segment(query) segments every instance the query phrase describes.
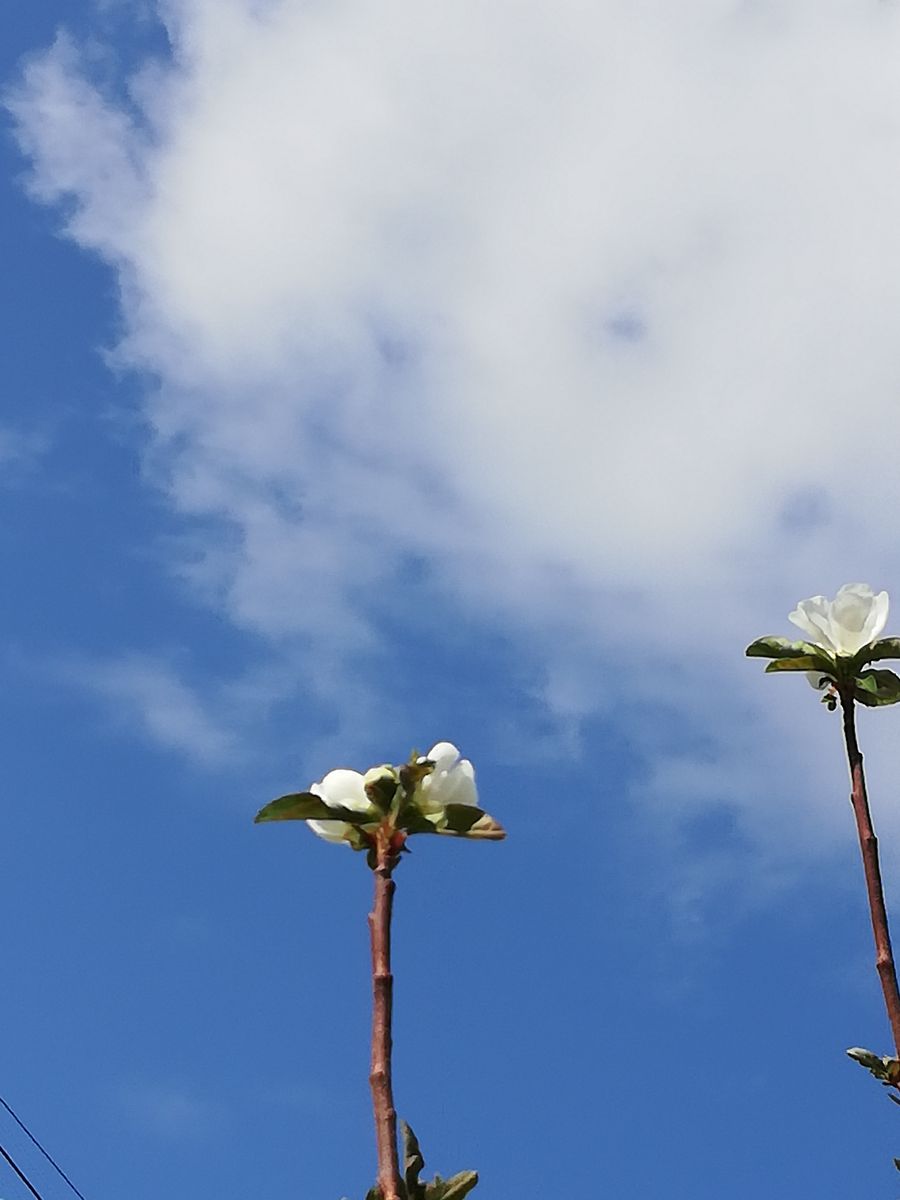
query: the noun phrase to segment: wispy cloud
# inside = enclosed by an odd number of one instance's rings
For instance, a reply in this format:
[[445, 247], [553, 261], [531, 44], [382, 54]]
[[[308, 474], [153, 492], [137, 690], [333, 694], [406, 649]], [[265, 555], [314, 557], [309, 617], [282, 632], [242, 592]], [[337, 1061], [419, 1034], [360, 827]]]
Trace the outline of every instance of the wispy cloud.
[[53, 441], [46, 433], [0, 424], [0, 486], [10, 485], [22, 480], [49, 450]]
[[120, 1089], [119, 1100], [135, 1125], [154, 1136], [169, 1140], [192, 1140], [201, 1139], [220, 1130], [227, 1117], [227, 1111], [221, 1103], [178, 1085], [145, 1083], [131, 1084]]
[[173, 665], [160, 659], [133, 655], [122, 658], [105, 660], [68, 660], [53, 667], [53, 672], [77, 688], [93, 694], [102, 701], [104, 712], [120, 726], [178, 752], [206, 766], [226, 766], [240, 754], [241, 748], [232, 729], [215, 711], [212, 697], [202, 697], [181, 678]]
[[[742, 761], [771, 778], [784, 711], [739, 656], [750, 637], [779, 628], [796, 598], [859, 577], [900, 592], [900, 550], [895, 534], [900, 475], [883, 467], [881, 448], [900, 437], [900, 223], [899, 9], [873, 1], [779, 4], [692, 0], [688, 5], [562, 2], [507, 6], [355, 2], [329, 7], [248, 0], [173, 0], [161, 7], [173, 49], [171, 62], [146, 64], [114, 95], [93, 80], [91, 66], [67, 38], [28, 63], [10, 101], [37, 199], [62, 206], [68, 236], [101, 255], [118, 274], [126, 329], [118, 359], [161, 382], [147, 397], [148, 470], [179, 515], [204, 523], [200, 555], [187, 567], [193, 584], [233, 622], [316, 667], [307, 677], [337, 705], [348, 662], [376, 657], [389, 623], [432, 602], [512, 635], [544, 678], [543, 698], [565, 725], [597, 707], [633, 702], [665, 675], [668, 712], [686, 711], [713, 751], [684, 738], [682, 768], [663, 760], [680, 802], [720, 790], [696, 764], [753, 728]], [[186, 724], [215, 757], [222, 735], [169, 676], [135, 666], [98, 677], [98, 686], [132, 699], [148, 731], [178, 747]], [[732, 780], [721, 782], [751, 828], [757, 802]], [[654, 729], [637, 725], [635, 749], [655, 760]]]

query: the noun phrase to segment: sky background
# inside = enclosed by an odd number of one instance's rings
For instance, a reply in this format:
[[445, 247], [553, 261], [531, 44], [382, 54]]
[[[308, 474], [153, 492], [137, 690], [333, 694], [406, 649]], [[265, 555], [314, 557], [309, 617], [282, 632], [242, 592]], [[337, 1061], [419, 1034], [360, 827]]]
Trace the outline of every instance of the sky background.
[[[741, 652], [755, 635], [785, 633], [796, 600], [860, 579], [900, 597], [900, 221], [900, 4], [870, 0], [548, 0], [414, 4], [409, 0], [6, 0], [2, 19], [0, 545], [3, 554], [0, 725], [5, 772], [0, 1089], [90, 1199], [363, 1197], [376, 1172], [367, 1092], [369, 878], [362, 859], [295, 826], [252, 827], [256, 808], [339, 765], [363, 768], [451, 738], [476, 765], [483, 803], [510, 831], [501, 846], [422, 839], [398, 872], [396, 1094], [435, 1171], [478, 1168], [484, 1200], [595, 1194], [640, 1200], [897, 1196], [900, 1119], [875, 1083], [842, 1054], [854, 1043], [888, 1052], [837, 724], [799, 677], [768, 680]], [[892, 907], [900, 905], [897, 712], [863, 713], [861, 732]], [[2, 1119], [0, 1135], [48, 1198], [68, 1194]], [[0, 1170], [4, 1200], [27, 1194]]]

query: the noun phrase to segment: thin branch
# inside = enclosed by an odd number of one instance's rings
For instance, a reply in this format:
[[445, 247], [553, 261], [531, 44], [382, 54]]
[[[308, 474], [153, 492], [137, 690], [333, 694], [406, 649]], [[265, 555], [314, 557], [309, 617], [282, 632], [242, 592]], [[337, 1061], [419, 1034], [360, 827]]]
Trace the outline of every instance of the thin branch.
[[880, 978], [887, 1015], [891, 1026], [896, 1055], [900, 1058], [900, 994], [891, 943], [887, 913], [884, 898], [877, 842], [871, 818], [863, 767], [863, 757], [860, 751], [856, 733], [853, 694], [849, 687], [839, 687], [839, 692], [843, 715], [843, 725], [851, 782], [851, 802], [855, 816], [864, 869], [870, 911], [876, 950], [876, 967]]
[[391, 971], [391, 919], [395, 884], [391, 875], [397, 859], [388, 835], [379, 830], [376, 843], [376, 864], [374, 868], [374, 906], [368, 918], [371, 946], [373, 995], [373, 1012], [370, 1083], [374, 1113], [378, 1162], [378, 1183], [384, 1200], [401, 1200], [397, 1137], [397, 1120], [393, 1097], [392, 1078], [392, 1024], [393, 978]]

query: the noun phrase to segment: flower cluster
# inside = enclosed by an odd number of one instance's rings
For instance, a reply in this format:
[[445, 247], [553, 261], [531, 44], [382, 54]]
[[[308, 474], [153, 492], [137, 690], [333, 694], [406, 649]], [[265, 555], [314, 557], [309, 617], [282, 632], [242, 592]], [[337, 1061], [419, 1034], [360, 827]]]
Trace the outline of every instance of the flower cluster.
[[873, 661], [900, 658], [900, 638], [879, 639], [887, 623], [889, 600], [886, 590], [875, 594], [867, 584], [854, 583], [842, 586], [832, 601], [821, 595], [801, 601], [789, 615], [789, 620], [808, 635], [809, 641], [791, 641], [785, 638], [767, 637], [757, 639], [746, 650], [747, 656], [770, 658], [767, 672], [803, 671], [815, 688], [826, 691], [825, 702], [833, 709], [840, 695], [871, 707], [897, 703], [900, 699], [900, 678], [890, 670], [863, 669]]
[[425, 755], [413, 755], [407, 763], [398, 766], [384, 765], [372, 768], [364, 774], [344, 767], [332, 770], [305, 792], [286, 795], [265, 806], [257, 815], [256, 821], [305, 820], [314, 833], [326, 841], [348, 845], [355, 850], [371, 849], [379, 830], [400, 845], [412, 834], [431, 833], [494, 840], [505, 837], [502, 827], [479, 807], [474, 768], [450, 742], [440, 742]]

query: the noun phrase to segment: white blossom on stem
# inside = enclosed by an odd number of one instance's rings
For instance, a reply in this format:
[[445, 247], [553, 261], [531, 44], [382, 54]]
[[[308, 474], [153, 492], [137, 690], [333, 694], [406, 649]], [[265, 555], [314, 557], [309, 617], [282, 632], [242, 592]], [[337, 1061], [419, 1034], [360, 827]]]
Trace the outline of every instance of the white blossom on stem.
[[420, 761], [428, 760], [434, 763], [434, 770], [420, 782], [418, 803], [421, 810], [426, 816], [439, 815], [448, 803], [476, 806], [478, 802], [474, 768], [470, 760], [461, 758], [459, 750], [450, 742], [442, 742], [435, 745]]
[[[331, 771], [325, 775], [321, 782], [312, 784], [309, 791], [330, 806], [362, 813], [371, 813], [374, 821], [379, 819], [375, 808], [365, 791], [365, 777], [355, 770], [340, 768]], [[308, 826], [320, 837], [327, 841], [349, 844], [348, 834], [352, 834], [353, 827], [342, 820], [311, 820], [307, 821]]]
[[[789, 614], [789, 620], [803, 631], [814, 644], [831, 653], [846, 657], [852, 656], [877, 639], [885, 628], [888, 616], [889, 600], [886, 590], [875, 595], [867, 584], [854, 583], [842, 585], [833, 601], [820, 595], [800, 602], [795, 610]], [[817, 679], [822, 677], [819, 671]]]

